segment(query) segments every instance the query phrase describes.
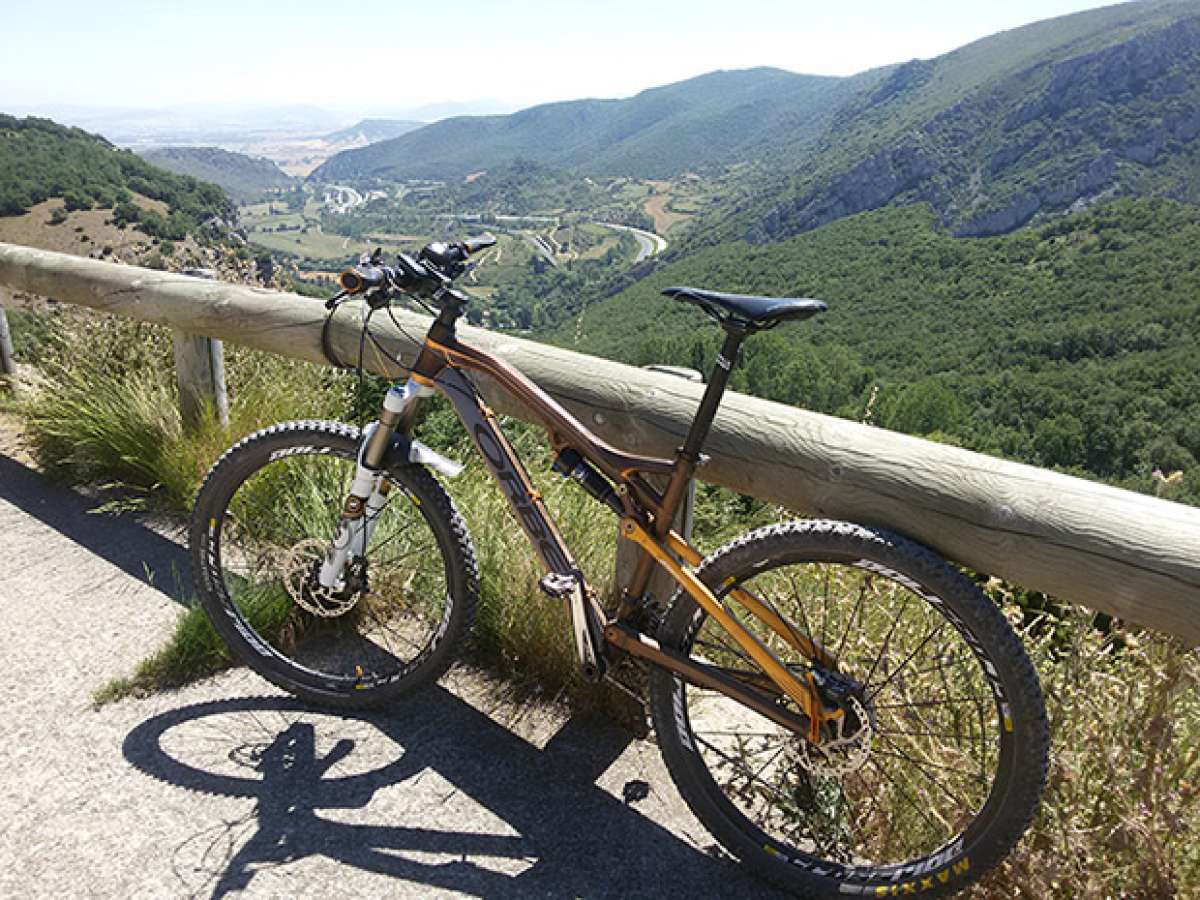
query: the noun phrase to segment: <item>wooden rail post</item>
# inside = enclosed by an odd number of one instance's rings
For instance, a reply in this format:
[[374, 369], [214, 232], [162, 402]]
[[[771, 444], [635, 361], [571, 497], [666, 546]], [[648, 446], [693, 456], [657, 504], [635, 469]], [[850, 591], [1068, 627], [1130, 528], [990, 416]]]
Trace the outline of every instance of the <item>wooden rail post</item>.
[[[214, 412], [222, 427], [228, 426], [228, 403], [224, 370], [223, 344], [219, 340], [177, 329], [173, 333], [175, 365], [182, 422], [185, 430], [194, 432], [199, 429], [210, 409]], [[192, 269], [184, 274], [211, 280], [214, 276], [210, 270]]]
[[[634, 543], [617, 535], [615, 590], [618, 596], [631, 580], [643, 551]], [[673, 523], [674, 529], [686, 539], [691, 540], [694, 510], [695, 486], [694, 480], [690, 485]], [[660, 568], [656, 567], [648, 588], [649, 592], [660, 603], [665, 605], [673, 594], [676, 587], [674, 580]], [[669, 374], [694, 383], [703, 381], [702, 374], [692, 369], [659, 365], [649, 365], [641, 367], [647, 370]]]
[[0, 375], [10, 380], [14, 378], [16, 374], [14, 354], [10, 331], [5, 309], [6, 301], [11, 302], [12, 298], [11, 292], [4, 287], [0, 285]]
[[14, 377], [16, 373], [14, 357], [10, 331], [4, 307], [0, 304], [0, 375], [9, 378]]

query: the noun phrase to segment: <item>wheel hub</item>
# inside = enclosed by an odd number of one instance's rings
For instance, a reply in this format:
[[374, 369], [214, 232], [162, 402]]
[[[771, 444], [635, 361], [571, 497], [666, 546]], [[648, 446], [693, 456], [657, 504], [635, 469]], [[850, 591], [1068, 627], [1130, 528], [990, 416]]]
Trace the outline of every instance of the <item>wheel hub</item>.
[[869, 760], [874, 726], [874, 715], [862, 684], [847, 676], [830, 670], [818, 669], [813, 671], [813, 680], [829, 716], [821, 728], [822, 738], [818, 745], [804, 739], [800, 741], [799, 762], [810, 774], [836, 778], [858, 771]]

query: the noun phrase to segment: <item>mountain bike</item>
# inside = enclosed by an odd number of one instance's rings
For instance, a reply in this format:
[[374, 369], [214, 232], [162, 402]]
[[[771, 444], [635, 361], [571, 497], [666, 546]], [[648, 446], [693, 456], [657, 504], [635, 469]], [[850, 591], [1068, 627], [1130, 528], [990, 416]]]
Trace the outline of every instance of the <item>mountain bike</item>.
[[[566, 605], [582, 678], [598, 682], [619, 659], [632, 659], [649, 670], [648, 708], [669, 773], [692, 811], [729, 852], [762, 876], [802, 896], [944, 894], [963, 888], [1000, 861], [1027, 830], [1048, 771], [1048, 726], [1036, 672], [1003, 614], [972, 581], [929, 549], [889, 530], [830, 520], [794, 521], [758, 529], [704, 557], [670, 526], [703, 457], [701, 451], [743, 342], [756, 332], [813, 316], [827, 307], [817, 299], [744, 296], [678, 286], [663, 293], [699, 307], [726, 335], [690, 430], [671, 460], [627, 453], [601, 440], [513, 366], [460, 340], [455, 329], [469, 299], [451, 283], [468, 268], [468, 257], [495, 242], [487, 236], [456, 243], [437, 242], [385, 266], [378, 252], [342, 274], [331, 307], [354, 296], [374, 311], [407, 296], [435, 316], [406, 380], [388, 389], [377, 420], [362, 430], [338, 422], [300, 421], [269, 426], [229, 448], [209, 472], [196, 500], [190, 538], [202, 604], [231, 651], [269, 681], [308, 701], [356, 708], [384, 703], [441, 675], [472, 622], [479, 592], [475, 553], [466, 525], [435, 474], [452, 477], [461, 467], [413, 437], [420, 403], [436, 391], [448, 397], [546, 571], [539, 585], [548, 598]], [[528, 409], [548, 434], [556, 471], [619, 516], [619, 534], [642, 551], [632, 579], [620, 596], [604, 603], [579, 567], [470, 373], [482, 374]], [[647, 589], [657, 566], [679, 587], [664, 610]]]

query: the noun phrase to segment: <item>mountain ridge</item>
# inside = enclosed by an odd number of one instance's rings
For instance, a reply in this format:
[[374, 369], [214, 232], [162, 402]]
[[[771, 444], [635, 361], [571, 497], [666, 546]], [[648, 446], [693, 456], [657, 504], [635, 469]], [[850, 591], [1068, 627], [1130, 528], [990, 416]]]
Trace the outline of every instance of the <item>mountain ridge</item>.
[[[1073, 205], [1120, 193], [1163, 193], [1193, 202], [1200, 200], [1190, 175], [1199, 172], [1191, 160], [1183, 173], [1164, 176], [1153, 171], [1165, 149], [1186, 157], [1193, 153], [1186, 145], [1200, 134], [1200, 4], [1155, 4], [1151, 9], [1195, 10], [1198, 14], [1174, 18], [1165, 25], [1152, 21], [1108, 44], [1079, 51], [1070, 43], [1057, 54], [988, 82], [889, 141], [876, 141], [876, 150], [840, 167], [825, 165], [826, 177], [795, 189], [792, 197], [743, 218], [743, 236], [756, 240], [784, 238], [839, 218], [894, 202], [927, 201], [938, 210], [943, 225], [964, 236], [1006, 233], [1040, 213], [1065, 211]], [[844, 142], [838, 155], [853, 159]]]
[[772, 132], [789, 128], [795, 141], [812, 137], [845, 93], [853, 90], [863, 76], [843, 77], [801, 75], [767, 67], [713, 72], [680, 82], [652, 88], [626, 99], [584, 99], [539, 105], [504, 116], [458, 117], [438, 122], [389, 141], [335, 155], [312, 174], [314, 178], [327, 180], [358, 177], [423, 178], [454, 178], [519, 158], [562, 168], [580, 168], [591, 173], [657, 177], [676, 174], [694, 167], [741, 161], [747, 149]]
[[585, 174], [665, 179], [709, 167], [745, 166], [743, 182], [731, 182], [705, 231], [688, 239], [702, 244], [734, 239], [777, 241], [844, 216], [894, 203], [929, 202], [945, 227], [966, 237], [1003, 233], [1039, 217], [1065, 212], [1109, 196], [1162, 194], [1200, 203], [1200, 118], [1200, 4], [1194, 0], [1141, 0], [1045, 20], [985, 37], [935, 58], [911, 60], [846, 77], [807, 76], [769, 68], [714, 72], [617, 100], [577, 100], [532, 107], [509, 115], [449, 119], [370, 147], [335, 155], [313, 174], [316, 179], [455, 179], [520, 158]]
[[140, 156], [159, 168], [217, 185], [236, 199], [246, 201], [254, 200], [271, 191], [285, 190], [299, 182], [284, 172], [272, 160], [229, 151], [215, 147], [170, 147], [143, 151]]
[[367, 145], [391, 139], [425, 126], [426, 122], [403, 119], [377, 118], [364, 118], [353, 125], [325, 134], [321, 140], [334, 144], [350, 144], [357, 143]]

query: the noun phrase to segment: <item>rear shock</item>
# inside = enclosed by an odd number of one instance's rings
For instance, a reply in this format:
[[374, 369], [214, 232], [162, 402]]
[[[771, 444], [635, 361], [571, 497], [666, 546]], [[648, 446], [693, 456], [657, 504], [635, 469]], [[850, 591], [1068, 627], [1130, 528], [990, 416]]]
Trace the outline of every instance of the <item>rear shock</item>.
[[585, 460], [576, 450], [568, 448], [560, 452], [552, 464], [552, 470], [566, 478], [576, 481], [585, 491], [595, 499], [605, 504], [619, 516], [625, 515], [624, 508], [615, 490], [608, 480]]

